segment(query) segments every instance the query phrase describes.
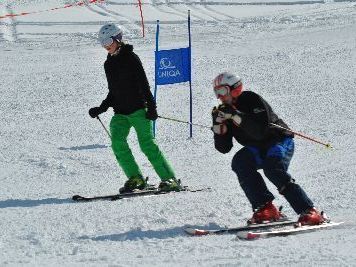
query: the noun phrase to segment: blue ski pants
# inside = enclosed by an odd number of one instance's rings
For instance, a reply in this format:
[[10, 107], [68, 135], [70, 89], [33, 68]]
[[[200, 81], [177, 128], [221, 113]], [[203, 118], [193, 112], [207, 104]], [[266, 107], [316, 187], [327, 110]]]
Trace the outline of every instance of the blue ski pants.
[[291, 176], [287, 171], [294, 152], [294, 143], [293, 138], [286, 137], [282, 141], [271, 146], [264, 152], [255, 147], [249, 146], [244, 147], [235, 154], [232, 161], [232, 169], [237, 175], [240, 184], [254, 210], [262, 206], [266, 203], [273, 200], [274, 198], [273, 194], [269, 191], [261, 175], [257, 170], [262, 169], [266, 177], [276, 186], [279, 191], [286, 199], [297, 214], [299, 214], [314, 206], [312, 201], [308, 197], [304, 190], [299, 185], [295, 183]]

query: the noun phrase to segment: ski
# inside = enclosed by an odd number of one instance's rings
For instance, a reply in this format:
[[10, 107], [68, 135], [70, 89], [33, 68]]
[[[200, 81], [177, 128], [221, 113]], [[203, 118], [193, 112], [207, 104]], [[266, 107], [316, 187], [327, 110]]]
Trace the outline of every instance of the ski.
[[237, 233], [243, 231], [254, 230], [270, 228], [270, 227], [287, 226], [297, 224], [295, 223], [297, 222], [286, 219], [284, 219], [279, 221], [273, 222], [268, 222], [260, 224], [256, 224], [240, 226], [236, 227], [231, 227], [215, 229], [203, 229], [188, 227], [183, 230], [190, 235], [195, 236], [211, 235], [215, 235], [229, 233]]
[[237, 237], [240, 239], [250, 240], [254, 240], [259, 238], [263, 238], [279, 236], [285, 236], [295, 234], [310, 232], [315, 231], [321, 229], [333, 227], [343, 224], [345, 222], [328, 222], [318, 225], [306, 226], [308, 225], [284, 229], [279, 229], [261, 232], [248, 231], [241, 231], [237, 233]]
[[189, 188], [188, 186], [184, 186], [181, 191], [162, 191], [155, 187], [151, 187], [147, 189], [141, 190], [137, 190], [132, 192], [126, 193], [115, 194], [107, 195], [100, 196], [86, 197], [79, 195], [74, 195], [72, 198], [73, 201], [80, 202], [87, 202], [103, 200], [107, 200], [112, 201], [130, 198], [144, 196], [151, 196], [169, 194], [173, 193], [186, 192], [199, 192], [211, 190], [211, 187], [192, 189], [194, 188]]

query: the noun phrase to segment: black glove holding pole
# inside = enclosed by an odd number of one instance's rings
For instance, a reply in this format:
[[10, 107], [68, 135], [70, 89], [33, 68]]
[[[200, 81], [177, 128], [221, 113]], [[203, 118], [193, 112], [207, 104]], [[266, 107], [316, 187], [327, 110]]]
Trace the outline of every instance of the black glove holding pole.
[[157, 119], [158, 117], [157, 109], [155, 108], [148, 108], [146, 112], [146, 118], [153, 121]]
[[222, 135], [226, 133], [227, 131], [227, 126], [225, 125], [225, 121], [224, 114], [220, 112], [220, 110], [216, 107], [214, 107], [212, 111], [212, 117], [213, 125], [212, 130], [215, 134], [220, 135]]
[[89, 111], [89, 115], [93, 118], [95, 118], [102, 113], [106, 111], [104, 110], [100, 107], [92, 107], [94, 108], [90, 108]]

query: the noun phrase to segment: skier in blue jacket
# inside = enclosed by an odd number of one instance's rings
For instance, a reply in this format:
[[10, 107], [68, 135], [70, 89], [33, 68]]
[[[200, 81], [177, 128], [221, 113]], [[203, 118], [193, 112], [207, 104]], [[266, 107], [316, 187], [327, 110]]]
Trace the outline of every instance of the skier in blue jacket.
[[233, 148], [233, 138], [244, 147], [234, 155], [232, 162], [232, 169], [237, 175], [240, 185], [245, 193], [254, 211], [249, 223], [261, 223], [267, 221], [277, 221], [284, 215], [273, 205], [274, 196], [267, 188], [262, 176], [257, 170], [262, 169], [265, 175], [277, 188], [280, 194], [284, 196], [296, 213], [301, 215], [298, 220], [301, 225], [313, 225], [321, 223], [325, 220], [322, 215], [316, 208], [305, 192], [295, 181], [287, 171], [294, 151], [293, 134], [287, 130], [282, 130], [271, 126], [271, 122], [288, 129], [287, 125], [275, 114], [269, 104], [259, 95], [251, 91], [244, 91], [241, 79], [233, 74], [225, 72], [214, 78], [214, 91], [217, 98], [221, 100], [222, 104], [212, 110], [213, 126], [215, 148], [222, 153], [227, 153]]

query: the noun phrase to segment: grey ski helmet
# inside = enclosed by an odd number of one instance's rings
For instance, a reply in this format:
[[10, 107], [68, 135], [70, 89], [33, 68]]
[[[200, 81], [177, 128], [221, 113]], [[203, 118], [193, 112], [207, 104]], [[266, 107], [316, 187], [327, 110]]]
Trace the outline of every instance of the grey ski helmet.
[[102, 46], [107, 46], [112, 44], [114, 39], [120, 42], [122, 39], [123, 32], [121, 28], [112, 23], [108, 23], [101, 27], [98, 34], [98, 38]]

